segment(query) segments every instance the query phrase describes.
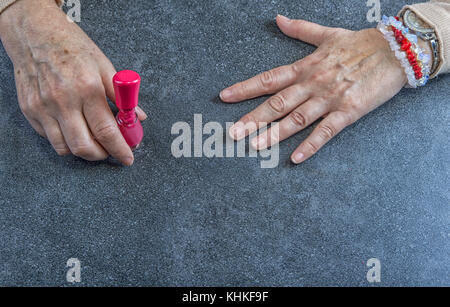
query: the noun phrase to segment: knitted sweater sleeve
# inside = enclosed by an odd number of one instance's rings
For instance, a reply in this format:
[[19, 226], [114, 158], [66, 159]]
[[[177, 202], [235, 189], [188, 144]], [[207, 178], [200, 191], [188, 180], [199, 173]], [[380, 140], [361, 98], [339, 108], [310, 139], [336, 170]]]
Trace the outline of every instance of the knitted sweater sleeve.
[[401, 14], [404, 10], [408, 9], [412, 10], [420, 19], [429, 25], [434, 28], [440, 45], [440, 64], [435, 75], [439, 74], [450, 73], [450, 0], [431, 0], [430, 2], [408, 5], [402, 9]]

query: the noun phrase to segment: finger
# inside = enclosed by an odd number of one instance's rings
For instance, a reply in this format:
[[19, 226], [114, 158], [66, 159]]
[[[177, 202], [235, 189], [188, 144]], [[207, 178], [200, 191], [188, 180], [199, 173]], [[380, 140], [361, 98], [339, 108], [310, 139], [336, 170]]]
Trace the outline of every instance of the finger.
[[92, 133], [95, 138], [111, 156], [119, 160], [125, 165], [129, 166], [133, 164], [134, 158], [131, 149], [126, 142], [121, 133], [114, 117], [109, 107], [105, 97], [100, 97], [96, 98], [91, 98], [95, 101], [88, 102], [83, 105], [83, 112], [86, 118], [89, 127]]
[[140, 107], [136, 107], [136, 114], [137, 114], [140, 121], [143, 121], [147, 119], [148, 117], [148, 116]]
[[328, 36], [333, 33], [334, 29], [303, 20], [292, 20], [282, 15], [278, 15], [276, 19], [279, 27], [282, 32], [288, 36], [296, 39], [301, 40], [307, 43], [317, 46], [321, 45]]
[[294, 65], [288, 65], [269, 70], [243, 82], [238, 83], [224, 90], [219, 94], [222, 101], [230, 103], [234, 103], [261, 96], [275, 93], [287, 87], [296, 81], [298, 74], [298, 70], [301, 66], [301, 64]]
[[[42, 137], [47, 138], [44, 130], [38, 119], [36, 118], [36, 114], [41, 113], [35, 111], [32, 106], [34, 105], [38, 105], [39, 101], [36, 95], [30, 95], [25, 98], [21, 89], [23, 83], [16, 82], [18, 98], [19, 102], [19, 106], [24, 116], [36, 132]], [[32, 91], [36, 88], [31, 85], [29, 89]], [[32, 92], [36, 94], [36, 91]], [[28, 103], [24, 103], [25, 100]]]
[[291, 157], [292, 162], [296, 164], [300, 164], [310, 158], [322, 148], [322, 147], [351, 123], [350, 117], [346, 113], [342, 112], [332, 112], [327, 118], [322, 121], [312, 133], [294, 152]]
[[[263, 127], [276, 120], [283, 117], [289, 113], [302, 103], [308, 99], [310, 94], [309, 90], [304, 86], [300, 84], [296, 84], [280, 92], [272, 97], [241, 119], [234, 125], [230, 128], [230, 136], [236, 140], [240, 140], [244, 138], [248, 135], [256, 131], [259, 127]], [[253, 122], [254, 123], [249, 125], [249, 122]]]
[[104, 86], [106, 95], [110, 100], [111, 102], [115, 103], [115, 94], [113, 85], [113, 81], [112, 81], [114, 76], [117, 72], [114, 67], [112, 63], [105, 56], [105, 59], [100, 65], [102, 82]]
[[70, 150], [64, 138], [59, 125], [58, 121], [50, 117], [44, 120], [42, 124], [47, 138], [54, 149], [58, 155], [63, 156], [70, 154]]
[[[310, 99], [299, 107], [293, 111], [276, 126], [271, 128], [252, 140], [251, 144], [254, 149], [261, 150], [276, 144], [284, 140], [306, 128], [312, 124], [327, 112], [328, 108], [327, 104], [321, 100], [315, 99]], [[275, 132], [271, 130], [279, 129]]]
[[73, 111], [69, 114], [65, 114], [58, 118], [58, 122], [67, 145], [72, 153], [74, 155], [89, 161], [98, 161], [106, 159], [108, 155], [101, 145], [95, 141], [89, 129], [85, 119], [82, 113], [78, 111]]
[[32, 118], [24, 114], [25, 117], [30, 124], [37, 133], [41, 136], [45, 138], [47, 137], [43, 127], [42, 126], [39, 121]]

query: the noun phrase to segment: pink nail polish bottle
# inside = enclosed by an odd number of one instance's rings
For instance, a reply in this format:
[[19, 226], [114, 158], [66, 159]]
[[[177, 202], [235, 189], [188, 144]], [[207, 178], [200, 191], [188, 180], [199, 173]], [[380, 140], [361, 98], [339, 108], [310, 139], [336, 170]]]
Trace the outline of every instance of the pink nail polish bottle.
[[138, 105], [140, 82], [141, 80], [139, 74], [130, 70], [124, 70], [124, 71], [117, 72], [113, 78], [113, 82], [116, 99], [116, 104], [119, 110], [116, 119], [121, 132], [127, 143], [133, 150], [138, 148], [143, 138], [143, 128], [140, 121], [137, 116], [136, 112], [136, 108]]

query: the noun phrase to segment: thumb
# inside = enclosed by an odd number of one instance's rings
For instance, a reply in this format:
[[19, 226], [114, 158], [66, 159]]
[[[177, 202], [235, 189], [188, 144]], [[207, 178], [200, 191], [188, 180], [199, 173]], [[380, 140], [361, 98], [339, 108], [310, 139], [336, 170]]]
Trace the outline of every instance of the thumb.
[[288, 36], [305, 42], [313, 45], [318, 46], [322, 44], [328, 36], [334, 32], [334, 28], [327, 27], [303, 20], [292, 20], [282, 15], [278, 15], [276, 19], [278, 26], [283, 33]]

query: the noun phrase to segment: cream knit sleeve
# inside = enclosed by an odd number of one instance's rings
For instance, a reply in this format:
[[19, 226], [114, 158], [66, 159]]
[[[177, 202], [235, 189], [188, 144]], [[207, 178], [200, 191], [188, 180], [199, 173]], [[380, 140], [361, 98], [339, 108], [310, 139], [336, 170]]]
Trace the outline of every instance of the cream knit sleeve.
[[440, 46], [440, 56], [441, 58], [440, 65], [437, 70], [437, 74], [450, 73], [450, 0], [432, 0], [429, 2], [410, 5], [404, 7], [401, 13], [408, 8], [415, 12], [418, 17], [435, 29]]
[[[0, 0], [0, 14], [9, 6], [18, 0]], [[60, 6], [61, 6], [64, 0], [56, 0], [57, 4]]]

